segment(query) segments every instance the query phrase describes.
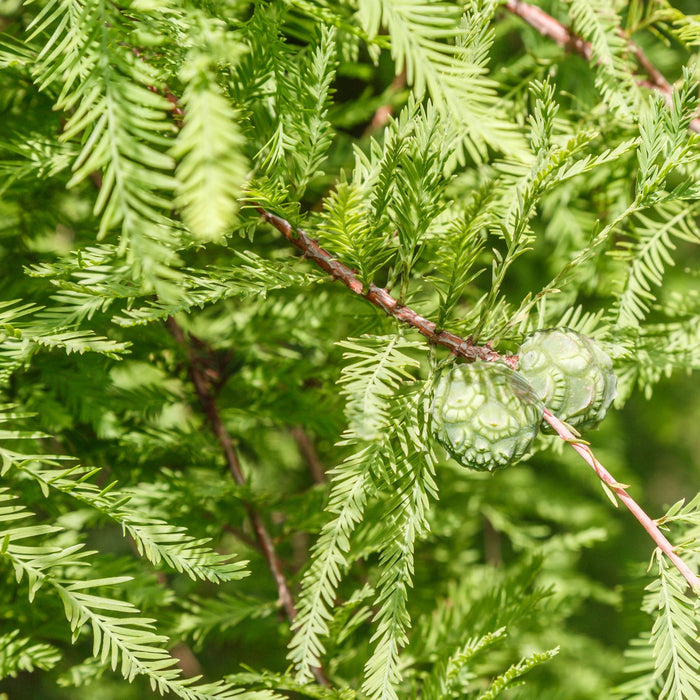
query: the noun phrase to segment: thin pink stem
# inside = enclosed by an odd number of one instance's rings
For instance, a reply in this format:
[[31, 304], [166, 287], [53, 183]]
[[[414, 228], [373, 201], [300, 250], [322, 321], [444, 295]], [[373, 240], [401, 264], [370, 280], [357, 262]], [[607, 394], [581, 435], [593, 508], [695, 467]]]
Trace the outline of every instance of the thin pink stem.
[[677, 554], [671, 544], [661, 531], [656, 523], [626, 491], [623, 485], [618, 482], [614, 478], [596, 458], [588, 445], [581, 441], [571, 432], [567, 426], [547, 409], [544, 410], [544, 418], [562, 439], [569, 443], [594, 471], [597, 475], [615, 494], [631, 512], [644, 528], [658, 546], [660, 550], [664, 552], [690, 585], [694, 592], [700, 594], [700, 579]]
[[[456, 355], [462, 356], [471, 361], [478, 359], [489, 361], [503, 360], [517, 369], [517, 356], [502, 356], [488, 345], [484, 346], [475, 345], [469, 340], [443, 330], [439, 332], [435, 323], [421, 316], [409, 307], [401, 305], [386, 289], [370, 284], [365, 288], [354, 271], [335, 258], [304, 231], [294, 227], [286, 220], [261, 208], [255, 207], [261, 216], [279, 231], [309, 259], [335, 279], [341, 281], [354, 293], [378, 307], [388, 315], [413, 327], [432, 343], [441, 345], [449, 349]], [[563, 440], [567, 441], [591, 467], [602, 481], [616, 494], [642, 525], [659, 547], [669, 558], [695, 591], [700, 594], [700, 580], [677, 554], [657, 525], [627, 493], [622, 485], [618, 483], [595, 457], [590, 448], [578, 438], [557, 418], [545, 408], [544, 418]]]
[[572, 32], [560, 22], [540, 8], [520, 0], [507, 0], [504, 6], [511, 13], [519, 17], [542, 35], [551, 39], [561, 47], [579, 54], [589, 62], [592, 57], [592, 49], [589, 43]]

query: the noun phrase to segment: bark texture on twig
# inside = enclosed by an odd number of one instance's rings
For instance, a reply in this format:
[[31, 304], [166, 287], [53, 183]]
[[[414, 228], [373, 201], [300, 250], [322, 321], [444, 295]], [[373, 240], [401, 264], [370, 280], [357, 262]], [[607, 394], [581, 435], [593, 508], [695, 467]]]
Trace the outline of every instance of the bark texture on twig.
[[[462, 356], [470, 360], [481, 359], [489, 361], [503, 360], [517, 368], [517, 356], [504, 357], [488, 346], [476, 346], [469, 341], [446, 331], [437, 331], [436, 324], [421, 316], [408, 307], [399, 305], [387, 290], [371, 284], [366, 290], [352, 269], [336, 259], [300, 228], [294, 229], [288, 221], [256, 206], [261, 216], [278, 230], [308, 258], [334, 278], [340, 281], [356, 294], [366, 299], [389, 315], [415, 328], [431, 342], [448, 348], [456, 355]], [[700, 580], [675, 551], [656, 523], [634, 500], [594, 456], [592, 450], [572, 433], [562, 421], [545, 408], [544, 418], [564, 441], [569, 443], [633, 514], [660, 548], [689, 583], [694, 592], [700, 594]]]
[[553, 415], [549, 410], [545, 409], [544, 418], [563, 440], [567, 441], [573, 448], [595, 472], [599, 477], [631, 512], [644, 528], [654, 541], [662, 552], [664, 552], [696, 593], [700, 594], [700, 578], [693, 572], [676, 552], [671, 544], [659, 528], [656, 522], [651, 518], [646, 513], [627, 492], [625, 487], [616, 480], [595, 457], [590, 447], [577, 439], [564, 423]]
[[255, 207], [261, 216], [279, 231], [309, 259], [334, 278], [346, 285], [352, 292], [365, 299], [392, 317], [414, 328], [428, 339], [431, 343], [448, 348], [456, 355], [471, 361], [479, 359], [489, 361], [501, 360], [513, 367], [517, 364], [517, 358], [513, 356], [502, 356], [488, 345], [474, 345], [470, 339], [466, 339], [444, 330], [438, 330], [436, 324], [417, 313], [409, 307], [402, 305], [385, 289], [372, 284], [365, 289], [354, 271], [334, 257], [301, 229], [294, 229], [288, 221], [259, 207]]

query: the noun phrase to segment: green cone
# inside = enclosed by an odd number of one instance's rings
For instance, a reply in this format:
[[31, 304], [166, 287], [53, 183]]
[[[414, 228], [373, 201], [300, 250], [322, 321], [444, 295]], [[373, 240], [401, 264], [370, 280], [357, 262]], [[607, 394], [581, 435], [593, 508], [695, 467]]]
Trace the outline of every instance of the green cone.
[[463, 466], [482, 471], [503, 468], [517, 461], [528, 452], [538, 432], [543, 412], [543, 405], [527, 382], [516, 372], [503, 363], [477, 361], [471, 364], [457, 364], [442, 377], [436, 389], [432, 408], [433, 434], [454, 459]]
[[526, 338], [519, 349], [519, 371], [531, 385], [547, 407], [559, 418], [581, 430], [593, 428], [603, 419], [616, 394], [616, 379], [610, 358], [596, 341], [570, 329], [560, 328], [538, 331]]

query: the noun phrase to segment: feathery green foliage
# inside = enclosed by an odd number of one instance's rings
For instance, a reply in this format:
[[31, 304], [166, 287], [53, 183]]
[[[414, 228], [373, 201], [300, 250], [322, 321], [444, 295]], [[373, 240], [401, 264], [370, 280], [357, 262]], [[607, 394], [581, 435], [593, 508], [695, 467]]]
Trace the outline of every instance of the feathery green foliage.
[[[697, 646], [697, 640], [700, 633], [700, 611], [696, 600], [689, 599], [686, 594], [684, 582], [676, 572], [669, 569], [666, 562], [657, 554], [654, 559], [659, 571], [659, 577], [647, 586], [642, 609], [654, 617], [654, 624], [650, 634], [640, 641], [634, 639], [629, 651], [630, 663], [628, 670], [637, 674], [635, 679], [624, 684], [618, 690], [618, 695], [627, 698], [657, 697], [661, 698], [700, 698], [700, 682], [695, 671], [700, 663]], [[686, 551], [691, 555], [690, 560], [697, 565], [700, 552], [696, 539], [700, 526], [700, 499], [697, 497], [687, 504], [682, 501], [675, 503], [662, 518], [663, 522], [680, 526], [689, 544]]]
[[628, 118], [630, 110], [634, 109], [639, 101], [638, 88], [633, 77], [633, 70], [626, 40], [620, 29], [620, 18], [616, 11], [614, 2], [610, 0], [567, 0], [574, 30], [583, 38], [590, 42], [592, 60], [597, 71], [596, 84], [606, 102], [618, 110], [619, 117]]
[[235, 62], [239, 50], [223, 23], [212, 18], [196, 15], [187, 22], [188, 31], [181, 34], [181, 39], [189, 44], [187, 54], [177, 75], [185, 86], [180, 100], [184, 114], [182, 126], [171, 152], [178, 162], [176, 173], [177, 185], [176, 205], [181, 209], [184, 222], [195, 237], [207, 240], [217, 238], [230, 231], [233, 224], [241, 189], [247, 170], [247, 164], [242, 152], [243, 140], [238, 127], [238, 113], [232, 104], [222, 93], [217, 83], [217, 69]]
[[[434, 340], [453, 336], [507, 356], [535, 329], [565, 326], [596, 337], [613, 359], [618, 387], [616, 407], [588, 440], [598, 457], [658, 521], [692, 571], [698, 572], [697, 370], [700, 366], [698, 85], [690, 56], [700, 41], [698, 18], [680, 1], [559, 0], [534, 6], [482, 0], [211, 0], [206, 3], [154, 0], [6, 0], [0, 8], [0, 645], [0, 695], [42, 698], [252, 698], [537, 700], [698, 699], [698, 596], [632, 520], [611, 509], [594, 475], [559, 438], [541, 435], [523, 461], [493, 476], [460, 468], [432, 439], [431, 408], [436, 379], [456, 358]], [[567, 27], [579, 36], [562, 49], [553, 39]]]
[[[174, 184], [172, 173], [174, 161], [166, 152], [175, 128], [165, 117], [171, 106], [165, 97], [148, 88], [159, 81], [157, 73], [139, 53], [120, 40], [136, 26], [148, 26], [147, 17], [132, 11], [129, 17], [113, 4], [90, 0], [63, 5], [55, 2], [47, 3], [30, 25], [29, 45], [39, 48], [31, 75], [39, 88], [55, 93], [55, 108], [69, 115], [62, 136], [65, 141], [80, 141], [79, 152], [72, 164], [73, 175], [67, 185], [74, 186], [101, 170], [99, 193], [94, 204], [94, 214], [100, 216], [99, 237], [114, 229], [120, 229], [120, 248], [133, 268], [135, 277], [160, 294], [168, 293], [169, 268], [175, 261], [173, 246], [179, 234], [167, 216]], [[156, 42], [158, 37], [145, 35], [142, 40]], [[48, 40], [40, 41], [49, 32]]]
[[392, 461], [391, 442], [412, 437], [404, 425], [395, 423], [396, 412], [403, 413], [407, 419], [416, 403], [402, 395], [402, 385], [413, 380], [409, 370], [419, 364], [406, 351], [419, 349], [417, 344], [397, 336], [367, 337], [343, 342], [344, 357], [353, 362], [346, 366], [339, 380], [346, 401], [344, 406], [349, 428], [343, 433], [343, 443], [356, 451], [337, 468], [327, 508], [335, 516], [323, 529], [312, 554], [311, 565], [302, 582], [303, 589], [290, 654], [302, 677], [308, 674], [308, 667], [316, 665], [324, 648], [321, 638], [328, 633], [331, 616], [329, 608], [348, 562], [349, 537], [362, 517], [370, 496], [380, 494], [390, 484], [399, 496], [388, 503], [384, 531], [373, 536], [390, 549], [380, 554], [386, 562], [384, 578], [377, 583], [380, 609], [377, 636], [380, 640], [367, 671], [366, 691], [373, 697], [393, 697], [391, 680], [395, 679], [398, 648], [396, 638], [402, 639], [406, 621], [405, 606], [406, 586], [410, 584], [414, 539], [425, 526], [423, 511], [426, 505], [425, 488], [434, 486], [430, 477], [404, 459], [399, 464]]

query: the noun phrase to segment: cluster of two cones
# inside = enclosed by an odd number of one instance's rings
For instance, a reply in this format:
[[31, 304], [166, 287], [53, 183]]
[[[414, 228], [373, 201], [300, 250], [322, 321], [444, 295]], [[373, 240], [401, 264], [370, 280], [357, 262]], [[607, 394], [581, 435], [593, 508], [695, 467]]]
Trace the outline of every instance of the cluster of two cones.
[[440, 380], [435, 391], [432, 409], [433, 434], [457, 462], [472, 469], [493, 471], [515, 463], [529, 451], [542, 425], [544, 406], [570, 425], [585, 430], [595, 427], [604, 417], [615, 396], [616, 380], [610, 357], [596, 341], [571, 329], [562, 328], [537, 331], [526, 339], [518, 350], [519, 366], [517, 372], [503, 362], [478, 362], [454, 365]]

